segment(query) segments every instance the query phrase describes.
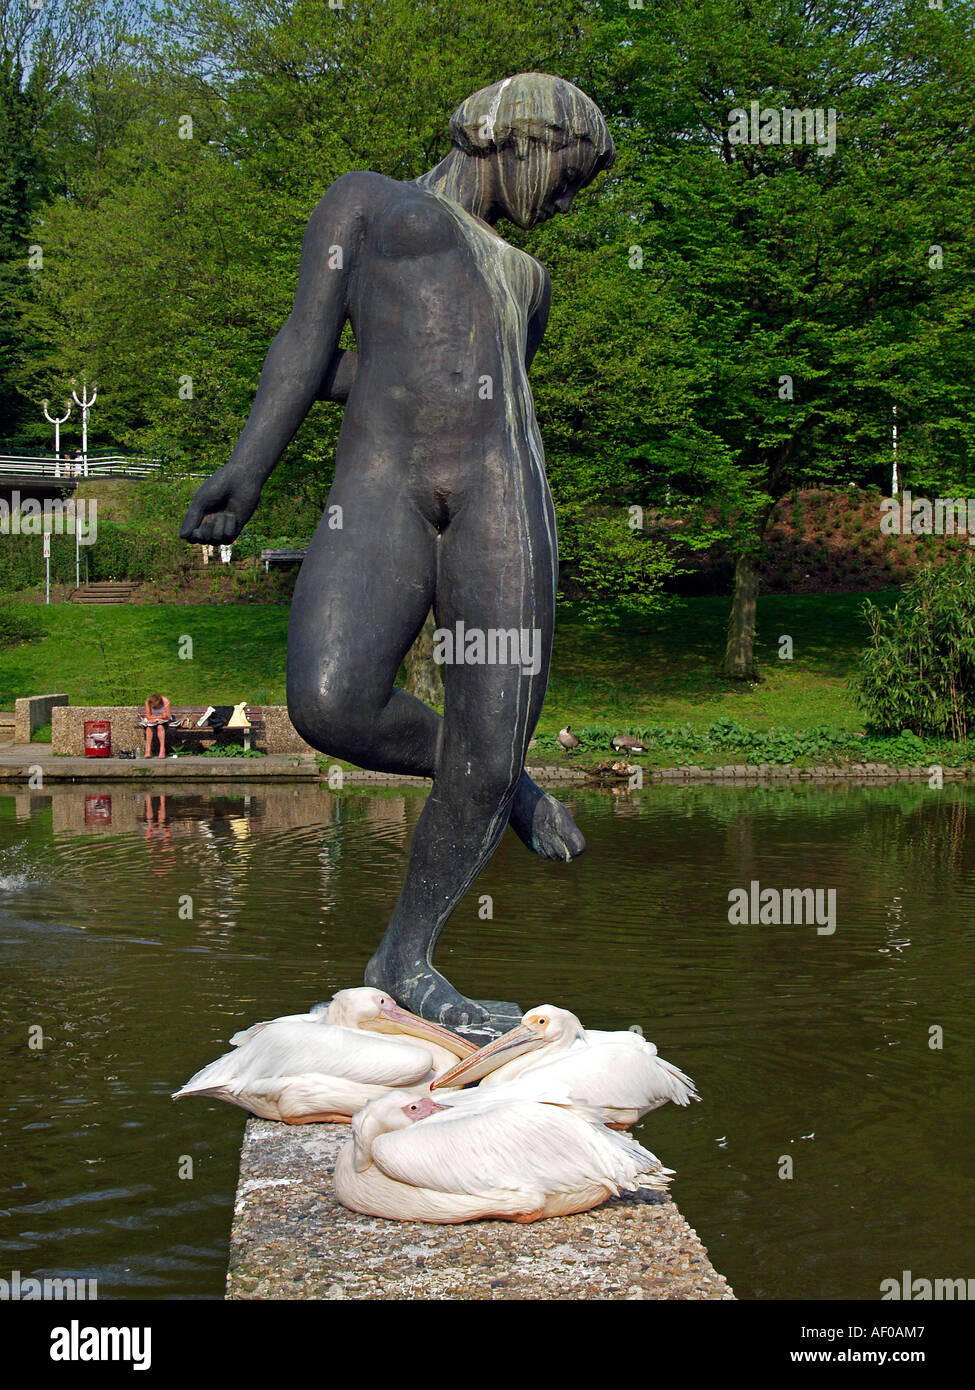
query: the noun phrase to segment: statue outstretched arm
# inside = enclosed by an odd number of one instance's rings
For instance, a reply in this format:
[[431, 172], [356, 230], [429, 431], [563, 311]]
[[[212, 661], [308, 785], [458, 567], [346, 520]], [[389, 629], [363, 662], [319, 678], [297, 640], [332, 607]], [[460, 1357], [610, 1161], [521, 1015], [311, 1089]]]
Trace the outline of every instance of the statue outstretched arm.
[[268, 349], [250, 415], [228, 463], [200, 486], [179, 530], [183, 539], [200, 543], [228, 542], [238, 535], [258, 504], [261, 488], [320, 393], [337, 354], [338, 341], [348, 312], [349, 284], [362, 231], [368, 174], [346, 174], [331, 185], [310, 216], [303, 239], [298, 283], [293, 310]]

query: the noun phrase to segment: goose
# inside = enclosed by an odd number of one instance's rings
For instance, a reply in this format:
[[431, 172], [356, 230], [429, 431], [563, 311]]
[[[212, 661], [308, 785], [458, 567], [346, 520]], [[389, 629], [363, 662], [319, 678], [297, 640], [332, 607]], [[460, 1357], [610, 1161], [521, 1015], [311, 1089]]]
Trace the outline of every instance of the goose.
[[628, 735], [615, 735], [611, 741], [611, 745], [614, 750], [618, 752], [635, 753], [643, 753], [647, 752], [647, 747], [644, 742]]

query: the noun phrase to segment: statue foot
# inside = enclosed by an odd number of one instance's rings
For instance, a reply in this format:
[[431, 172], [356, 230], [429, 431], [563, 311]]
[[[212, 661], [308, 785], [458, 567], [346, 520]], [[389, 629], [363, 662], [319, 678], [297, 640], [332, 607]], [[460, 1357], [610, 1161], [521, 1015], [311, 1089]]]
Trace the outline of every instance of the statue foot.
[[395, 959], [393, 954], [381, 947], [366, 966], [365, 983], [370, 986], [388, 990], [402, 1006], [422, 1017], [439, 1024], [478, 1046], [493, 1040], [517, 1025], [521, 1021], [522, 1011], [517, 1004], [501, 1001], [474, 1001], [464, 996], [427, 962], [409, 964]]
[[511, 827], [527, 847], [543, 858], [565, 862], [571, 861], [585, 850], [585, 840], [567, 807], [536, 785], [527, 775], [523, 774], [515, 794], [509, 821]]

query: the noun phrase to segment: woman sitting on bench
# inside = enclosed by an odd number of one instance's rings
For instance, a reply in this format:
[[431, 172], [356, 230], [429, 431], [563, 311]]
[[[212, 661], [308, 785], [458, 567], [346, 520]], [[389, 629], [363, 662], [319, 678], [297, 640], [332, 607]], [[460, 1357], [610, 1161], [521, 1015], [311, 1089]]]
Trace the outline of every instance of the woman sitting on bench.
[[145, 757], [151, 757], [153, 729], [158, 729], [159, 747], [158, 756], [163, 759], [166, 755], [166, 728], [171, 719], [170, 701], [159, 693], [149, 695], [146, 701], [144, 715], [146, 730]]

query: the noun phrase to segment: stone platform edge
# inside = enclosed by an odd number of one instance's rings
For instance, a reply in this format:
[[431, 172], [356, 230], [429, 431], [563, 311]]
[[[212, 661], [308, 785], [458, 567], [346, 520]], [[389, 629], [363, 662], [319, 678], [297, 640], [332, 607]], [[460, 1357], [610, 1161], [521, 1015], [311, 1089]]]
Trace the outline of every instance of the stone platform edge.
[[289, 1126], [250, 1118], [244, 1133], [231, 1236], [226, 1291], [228, 1300], [730, 1300], [735, 1297], [726, 1279], [713, 1268], [704, 1247], [671, 1198], [656, 1193], [628, 1194], [590, 1212], [523, 1225], [499, 1220], [452, 1226], [378, 1220], [346, 1210], [332, 1195], [331, 1175], [337, 1153], [349, 1137], [348, 1125]]
[[[75, 782], [193, 780], [328, 780], [329, 772], [320, 768], [314, 753], [271, 754], [259, 759], [196, 756], [183, 758], [90, 759], [55, 755], [50, 744], [0, 744], [0, 781], [30, 781], [40, 768], [45, 780]], [[851, 763], [806, 767], [773, 764], [716, 766], [682, 765], [661, 768], [634, 762], [630, 771], [640, 770], [646, 783], [746, 782], [757, 783], [790, 781], [839, 782], [860, 786], [881, 780], [930, 780], [934, 765], [907, 766], [872, 763]], [[587, 769], [557, 765], [527, 765], [526, 770], [537, 783], [553, 786], [625, 787], [629, 779], [626, 773], [607, 778]], [[355, 768], [343, 768], [343, 787], [382, 786], [386, 787], [431, 786], [428, 778], [381, 773]], [[960, 782], [975, 778], [975, 765], [941, 766], [942, 781]]]

